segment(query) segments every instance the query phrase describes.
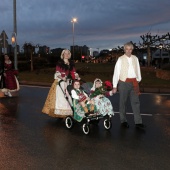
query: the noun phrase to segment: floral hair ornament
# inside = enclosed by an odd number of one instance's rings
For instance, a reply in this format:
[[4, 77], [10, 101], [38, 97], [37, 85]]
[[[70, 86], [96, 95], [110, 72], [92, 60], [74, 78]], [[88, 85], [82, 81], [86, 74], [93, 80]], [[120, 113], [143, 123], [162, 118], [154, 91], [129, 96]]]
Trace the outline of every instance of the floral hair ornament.
[[104, 85], [107, 90], [112, 90], [113, 88], [113, 84], [109, 81], [108, 80], [104, 82]]

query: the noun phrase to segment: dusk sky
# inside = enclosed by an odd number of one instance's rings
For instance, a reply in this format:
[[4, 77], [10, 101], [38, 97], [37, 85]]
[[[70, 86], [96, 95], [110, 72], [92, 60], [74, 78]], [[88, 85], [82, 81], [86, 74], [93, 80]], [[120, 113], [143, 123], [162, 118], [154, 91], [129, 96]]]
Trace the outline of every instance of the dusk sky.
[[[22, 46], [26, 42], [30, 42], [34, 44], [46, 45], [50, 47], [51, 49], [60, 47], [63, 48], [69, 48], [72, 43], [72, 26], [71, 19], [76, 16], [79, 22], [75, 24], [75, 45], [86, 45], [91, 48], [109, 49], [122, 45], [126, 42], [131, 40], [137, 43], [141, 40], [140, 36], [150, 31], [153, 35], [158, 34], [165, 34], [170, 31], [170, 0], [104, 0], [33, 0], [17, 0], [17, 31], [18, 35], [17, 40], [19, 45]], [[10, 41], [13, 30], [13, 0], [2, 0], [0, 6], [0, 31], [5, 30]]]

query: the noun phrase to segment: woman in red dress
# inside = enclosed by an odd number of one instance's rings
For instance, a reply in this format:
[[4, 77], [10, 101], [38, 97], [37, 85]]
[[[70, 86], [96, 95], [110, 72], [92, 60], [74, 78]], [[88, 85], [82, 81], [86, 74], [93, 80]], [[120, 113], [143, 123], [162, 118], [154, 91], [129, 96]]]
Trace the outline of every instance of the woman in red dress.
[[16, 72], [13, 68], [13, 64], [8, 55], [5, 55], [4, 66], [4, 70], [5, 84], [5, 88], [2, 90], [6, 96], [12, 97], [12, 96], [11, 92], [18, 91], [19, 89], [19, 85], [18, 81], [16, 77]]

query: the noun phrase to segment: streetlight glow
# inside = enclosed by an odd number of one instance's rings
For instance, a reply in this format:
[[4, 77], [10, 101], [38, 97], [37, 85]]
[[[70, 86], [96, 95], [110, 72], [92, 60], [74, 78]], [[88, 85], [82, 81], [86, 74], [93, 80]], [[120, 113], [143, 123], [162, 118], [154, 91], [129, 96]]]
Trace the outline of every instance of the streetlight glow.
[[73, 51], [73, 61], [74, 59], [74, 25], [77, 21], [77, 18], [72, 18], [71, 22], [73, 23], [72, 28], [73, 40], [73, 49], [72, 47]]
[[11, 42], [13, 46], [14, 48], [16, 44], [16, 33], [13, 32], [12, 35], [11, 40]]
[[[13, 32], [14, 32], [12, 38], [13, 36], [12, 40], [14, 43], [14, 47], [15, 45], [14, 50], [14, 66], [16, 70], [18, 70], [18, 66], [17, 51], [17, 41], [16, 43], [17, 35], [17, 26], [16, 11], [16, 0], [13, 0], [13, 27], [14, 25]], [[15, 41], [13, 41], [14, 39], [15, 36]]]
[[72, 18], [71, 22], [76, 23], [77, 22], [77, 18]]
[[12, 44], [16, 43], [15, 42], [15, 37], [12, 37]]

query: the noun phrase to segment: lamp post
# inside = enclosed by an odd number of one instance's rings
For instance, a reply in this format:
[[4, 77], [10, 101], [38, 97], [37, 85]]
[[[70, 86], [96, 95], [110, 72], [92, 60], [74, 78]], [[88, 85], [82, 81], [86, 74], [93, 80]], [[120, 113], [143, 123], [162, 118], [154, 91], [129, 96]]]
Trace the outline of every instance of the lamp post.
[[14, 46], [14, 66], [16, 70], [18, 70], [17, 61], [17, 43], [16, 39], [17, 35], [17, 28], [16, 13], [16, 0], [13, 0], [13, 27], [14, 25], [13, 32], [12, 43], [15, 43], [13, 44]]
[[77, 21], [77, 18], [72, 18], [71, 22], [73, 23], [72, 27], [73, 39], [73, 61], [74, 59], [74, 25]]
[[160, 57], [159, 64], [159, 68], [161, 68], [162, 60], [162, 52], [163, 44], [161, 44], [159, 45], [160, 53]]

